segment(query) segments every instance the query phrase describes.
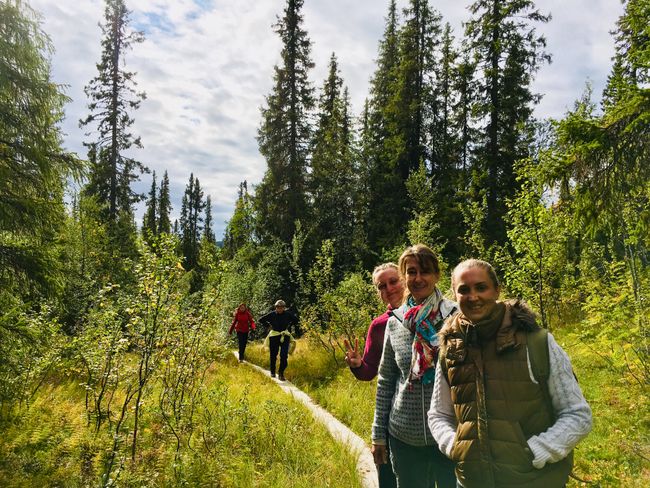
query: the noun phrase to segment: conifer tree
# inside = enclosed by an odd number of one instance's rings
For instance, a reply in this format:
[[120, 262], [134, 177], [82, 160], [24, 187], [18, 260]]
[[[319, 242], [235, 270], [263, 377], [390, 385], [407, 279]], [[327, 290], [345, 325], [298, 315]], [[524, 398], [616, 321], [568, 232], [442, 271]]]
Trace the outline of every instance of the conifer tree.
[[213, 228], [212, 208], [211, 197], [212, 196], [208, 195], [205, 202], [205, 217], [203, 229], [203, 236], [206, 241], [212, 244], [216, 244], [216, 240]]
[[223, 254], [226, 259], [232, 259], [240, 249], [253, 240], [253, 228], [254, 224], [253, 205], [252, 198], [248, 191], [247, 181], [245, 180], [239, 184], [238, 195], [233, 214], [225, 229], [223, 241]]
[[273, 92], [266, 98], [266, 105], [262, 110], [262, 124], [258, 131], [258, 141], [261, 154], [265, 157], [268, 167], [262, 182], [256, 189], [255, 203], [258, 233], [265, 243], [276, 238], [289, 245], [294, 234], [296, 221], [305, 219], [307, 215], [307, 185], [306, 181], [309, 147], [312, 135], [312, 128], [308, 116], [314, 105], [313, 90], [308, 78], [309, 71], [313, 66], [310, 56], [311, 43], [302, 25], [303, 21], [302, 12], [303, 0], [287, 0], [284, 15], [275, 25], [275, 30], [282, 42], [281, 64], [275, 67]]
[[395, 0], [390, 0], [383, 36], [379, 43], [377, 67], [370, 82], [370, 95], [362, 118], [361, 143], [361, 178], [367, 204], [363, 210], [362, 220], [366, 223], [370, 262], [376, 262], [383, 249], [394, 247], [397, 239], [404, 230], [408, 214], [404, 207], [403, 199], [406, 192], [404, 182], [398, 175], [391, 158], [387, 142], [394, 136], [397, 123], [394, 119], [394, 114], [389, 109], [389, 104], [394, 97], [397, 87], [396, 73], [399, 62], [398, 27], [398, 16]]
[[143, 217], [142, 232], [143, 235], [147, 241], [158, 234], [157, 217], [158, 204], [157, 199], [156, 174], [154, 170], [152, 178], [152, 185], [147, 200], [146, 209]]
[[171, 228], [170, 215], [171, 209], [170, 194], [168, 173], [165, 171], [159, 190], [157, 215], [157, 233], [160, 234], [165, 233], [170, 234], [172, 230]]
[[531, 127], [533, 106], [540, 99], [530, 89], [534, 75], [543, 62], [551, 59], [544, 51], [546, 43], [544, 37], [536, 33], [532, 23], [549, 21], [550, 17], [541, 14], [531, 0], [477, 0], [469, 7], [472, 17], [466, 26], [466, 34], [480, 71], [478, 97], [474, 108], [478, 118], [486, 121], [479, 132], [485, 135], [478, 141], [474, 166], [474, 199], [481, 199], [480, 194], [484, 192], [487, 204], [484, 226], [488, 243], [505, 243], [506, 231], [503, 218], [506, 212], [506, 200], [514, 195], [518, 187], [513, 168], [515, 161], [528, 156], [532, 133]]
[[334, 253], [340, 261], [335, 265], [340, 268], [350, 268], [354, 258], [351, 248], [355, 221], [353, 200], [356, 184], [356, 172], [347, 87], [343, 88], [343, 81], [339, 74], [337, 59], [333, 52], [330, 59], [328, 76], [324, 83], [318, 105], [318, 121], [313, 142], [311, 179], [310, 184], [313, 206], [314, 229], [315, 241], [319, 243], [327, 239], [333, 240]]
[[[137, 109], [146, 94], [135, 92], [135, 73], [127, 71], [123, 68], [126, 54], [133, 44], [143, 42], [143, 33], [129, 30], [129, 12], [123, 0], [106, 0], [105, 21], [101, 26], [103, 35], [101, 59], [97, 65], [98, 73], [85, 88], [85, 92], [90, 100], [88, 107], [90, 114], [80, 121], [80, 125], [97, 127], [97, 139], [87, 144], [94, 153], [94, 163], [91, 167], [90, 183], [87, 192], [98, 197], [106, 205], [106, 216], [109, 224], [119, 226], [121, 230], [114, 230], [114, 234], [118, 234], [129, 226], [129, 218], [132, 218], [132, 204], [141, 197], [133, 192], [130, 186], [146, 168], [143, 164], [131, 157], [124, 155], [131, 146], [142, 147], [140, 139], [129, 132], [134, 120], [129, 113]], [[120, 213], [124, 214], [120, 219]]]
[[[428, 111], [427, 119], [430, 162], [428, 168], [422, 168], [409, 184], [409, 194], [424, 196], [414, 203], [421, 227], [425, 221], [435, 222], [437, 226], [435, 242], [441, 245], [445, 244], [444, 255], [447, 262], [456, 262], [462, 253], [458, 236], [463, 234], [461, 228], [463, 221], [459, 208], [464, 195], [462, 174], [463, 148], [462, 144], [463, 130], [467, 131], [467, 127], [462, 127], [463, 123], [467, 124], [471, 107], [462, 106], [458, 101], [467, 93], [468, 87], [462, 86], [465, 91], [457, 91], [455, 83], [459, 72], [458, 53], [449, 23], [443, 29], [440, 45], [440, 54], [434, 68], [435, 79], [432, 92], [426, 94], [425, 104]], [[420, 172], [428, 169], [429, 181], [425, 180]], [[427, 190], [426, 194], [414, 188], [423, 184]], [[434, 240], [429, 239], [433, 246]]]
[[399, 33], [399, 64], [397, 68], [396, 89], [387, 109], [394, 115], [390, 119], [396, 124], [386, 145], [391, 153], [392, 164], [396, 169], [400, 178], [405, 181], [412, 172], [418, 168], [421, 162], [431, 160], [427, 150], [427, 124], [425, 118], [432, 115], [426, 113], [425, 104], [430, 99], [433, 88], [429, 80], [433, 77], [440, 32], [440, 15], [431, 9], [427, 0], [411, 0], [408, 7], [403, 10], [405, 21]]
[[187, 270], [191, 270], [195, 268], [198, 260], [203, 218], [202, 219], [201, 214], [205, 207], [205, 203], [203, 200], [203, 191], [200, 186], [199, 179], [194, 177], [192, 172], [182, 200], [181, 213], [179, 225], [180, 239], [181, 250], [185, 258], [185, 266]]
[[78, 159], [63, 150], [59, 125], [63, 118], [63, 108], [68, 99], [51, 79], [50, 60], [53, 49], [48, 36], [42, 31], [37, 14], [24, 2], [0, 2], [0, 293], [0, 308], [7, 311], [10, 307], [4, 299], [15, 300], [23, 294], [52, 293], [57, 291], [56, 237], [64, 220], [63, 195], [67, 177], [78, 176], [82, 165]]

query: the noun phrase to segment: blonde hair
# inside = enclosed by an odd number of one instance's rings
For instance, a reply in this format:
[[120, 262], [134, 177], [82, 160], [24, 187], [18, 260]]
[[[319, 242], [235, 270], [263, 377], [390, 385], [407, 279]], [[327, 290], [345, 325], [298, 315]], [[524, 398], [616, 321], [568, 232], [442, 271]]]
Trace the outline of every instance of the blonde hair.
[[439, 262], [437, 257], [433, 251], [427, 246], [423, 244], [417, 244], [407, 248], [402, 254], [399, 259], [399, 271], [402, 277], [406, 277], [406, 260], [413, 257], [422, 271], [439, 274], [440, 272]]
[[384, 271], [388, 269], [393, 269], [398, 272], [399, 272], [398, 266], [395, 263], [391, 262], [387, 262], [379, 265], [375, 267], [372, 273], [372, 280], [373, 284], [376, 288], [377, 285], [376, 280], [377, 275]]
[[467, 259], [458, 264], [454, 269], [451, 276], [451, 282], [452, 290], [455, 297], [455, 290], [457, 282], [457, 277], [462, 271], [473, 268], [479, 268], [484, 270], [494, 285], [496, 289], [499, 289], [500, 285], [496, 272], [491, 264], [485, 261], [477, 259]]

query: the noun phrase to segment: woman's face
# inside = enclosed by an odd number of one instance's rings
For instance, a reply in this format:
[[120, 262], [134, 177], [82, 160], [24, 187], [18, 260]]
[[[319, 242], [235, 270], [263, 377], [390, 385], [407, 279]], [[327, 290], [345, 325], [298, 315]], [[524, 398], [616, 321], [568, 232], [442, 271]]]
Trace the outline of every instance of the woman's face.
[[409, 256], [405, 261], [406, 286], [417, 303], [420, 303], [432, 294], [439, 279], [439, 273], [423, 271], [415, 258]]
[[242, 304], [238, 307], [240, 312], [244, 312], [246, 309], [246, 305], [244, 304]]
[[404, 285], [396, 268], [388, 268], [375, 275], [375, 284], [379, 293], [380, 297], [384, 304], [390, 305], [392, 308], [396, 308], [401, 304], [404, 290]]
[[490, 278], [486, 270], [478, 267], [473, 267], [462, 270], [456, 277], [454, 281], [454, 292], [462, 313], [471, 321], [475, 323], [489, 316], [495, 306], [500, 293], [500, 289], [496, 287]]

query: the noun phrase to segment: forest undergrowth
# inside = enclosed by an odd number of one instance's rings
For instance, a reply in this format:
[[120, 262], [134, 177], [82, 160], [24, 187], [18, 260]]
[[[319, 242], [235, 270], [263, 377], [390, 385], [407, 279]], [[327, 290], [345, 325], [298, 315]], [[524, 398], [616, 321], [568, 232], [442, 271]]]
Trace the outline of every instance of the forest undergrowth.
[[[194, 433], [182, 449], [177, 452], [175, 438], [156, 413], [155, 402], [161, 385], [155, 385], [143, 400], [141, 436], [136, 460], [122, 459], [120, 469], [113, 473], [115, 486], [133, 486], [298, 487], [361, 486], [356, 471], [356, 457], [334, 441], [323, 427], [317, 424], [307, 410], [265, 379], [227, 354], [213, 363], [206, 375], [204, 394], [195, 414]], [[88, 421], [84, 405], [84, 388], [75, 376], [62, 376], [51, 381], [38, 392], [31, 404], [10, 420], [4, 420], [0, 428], [0, 486], [13, 487], [56, 486], [98, 486], [103, 466], [111, 450], [112, 440], [106, 431], [96, 434]]]

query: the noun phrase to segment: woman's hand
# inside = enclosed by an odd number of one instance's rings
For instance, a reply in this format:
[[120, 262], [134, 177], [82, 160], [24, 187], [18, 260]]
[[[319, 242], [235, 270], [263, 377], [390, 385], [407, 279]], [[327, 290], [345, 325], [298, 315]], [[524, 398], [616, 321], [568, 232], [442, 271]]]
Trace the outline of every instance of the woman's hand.
[[378, 444], [372, 444], [371, 450], [374, 460], [375, 465], [388, 464], [388, 450], [386, 445]]
[[345, 362], [352, 368], [359, 368], [362, 364], [362, 360], [361, 356], [358, 352], [358, 338], [355, 338], [355, 344], [353, 349], [350, 343], [347, 339], [344, 339], [344, 345], [346, 349]]

